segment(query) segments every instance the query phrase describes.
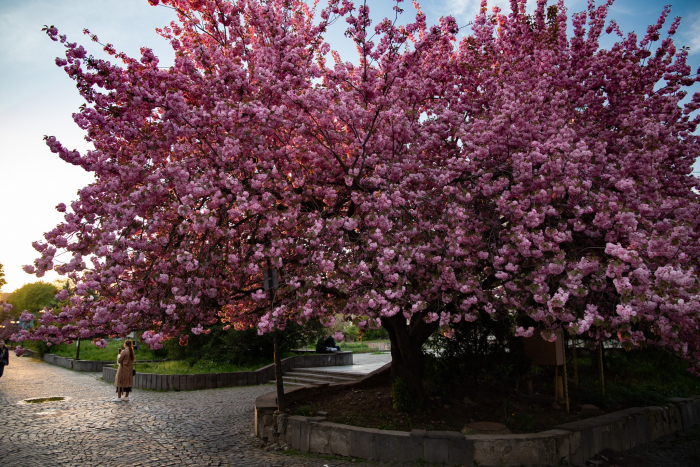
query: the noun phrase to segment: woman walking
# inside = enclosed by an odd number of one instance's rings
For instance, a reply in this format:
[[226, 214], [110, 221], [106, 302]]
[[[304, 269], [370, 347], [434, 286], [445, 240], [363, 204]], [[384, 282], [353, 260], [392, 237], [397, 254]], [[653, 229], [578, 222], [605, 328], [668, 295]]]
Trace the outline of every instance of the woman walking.
[[[114, 384], [117, 388], [117, 398], [113, 401], [129, 401], [129, 394], [131, 391], [133, 383], [133, 367], [135, 358], [132, 341], [128, 339], [124, 342], [124, 350], [120, 350], [118, 358], [118, 367]], [[122, 394], [125, 394], [124, 398], [122, 400]]]
[[8, 365], [9, 365], [9, 350], [5, 345], [5, 344], [4, 340], [0, 340], [0, 377], [2, 377], [4, 371], [4, 367]]

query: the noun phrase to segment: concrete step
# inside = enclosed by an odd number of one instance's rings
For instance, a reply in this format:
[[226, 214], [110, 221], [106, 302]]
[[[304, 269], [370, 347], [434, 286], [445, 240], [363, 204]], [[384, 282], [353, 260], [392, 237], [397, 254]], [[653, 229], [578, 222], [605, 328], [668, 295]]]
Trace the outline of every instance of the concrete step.
[[[283, 385], [286, 386], [300, 387], [307, 386], [307, 384], [298, 383], [285, 381], [283, 380]], [[276, 384], [276, 381], [274, 380], [269, 380], [268, 383], [271, 384]]]
[[287, 381], [304, 385], [311, 385], [332, 384], [336, 382], [330, 381], [324, 379], [305, 377], [307, 378], [299, 377], [287, 377], [286, 374], [283, 378], [284, 384], [287, 384]]
[[346, 375], [324, 374], [309, 372], [298, 370], [294, 370], [292, 371], [283, 373], [283, 378], [305, 378], [320, 379], [340, 383], [357, 381], [358, 378], [352, 377], [352, 375]]
[[294, 373], [302, 372], [307, 374], [311, 374], [324, 377], [331, 377], [342, 378], [352, 380], [356, 380], [361, 378], [367, 375], [361, 374], [349, 373], [334, 371], [329, 371], [321, 369], [305, 368], [295, 368], [289, 371]]

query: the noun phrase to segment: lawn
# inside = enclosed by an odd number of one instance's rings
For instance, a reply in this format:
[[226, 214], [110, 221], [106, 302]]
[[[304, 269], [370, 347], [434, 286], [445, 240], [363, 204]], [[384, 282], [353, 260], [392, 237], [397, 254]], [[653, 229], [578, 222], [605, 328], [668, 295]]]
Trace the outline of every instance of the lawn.
[[[118, 349], [123, 348], [124, 339], [116, 339], [112, 340], [108, 340], [106, 348], [98, 348], [89, 340], [81, 340], [80, 349], [80, 359], [88, 361], [116, 361], [118, 354]], [[75, 358], [76, 354], [76, 345], [61, 344], [52, 346], [47, 348], [46, 353], [49, 353], [64, 357]], [[163, 358], [157, 356], [147, 346], [142, 344], [139, 350], [135, 350], [135, 354], [136, 360], [159, 360]]]
[[263, 367], [272, 363], [272, 361], [261, 361], [256, 364], [255, 363], [239, 365], [228, 363], [222, 363], [203, 360], [191, 364], [185, 361], [172, 361], [156, 363], [137, 363], [134, 368], [138, 373], [150, 373], [179, 375], [182, 374], [200, 374], [223, 373], [253, 371]]

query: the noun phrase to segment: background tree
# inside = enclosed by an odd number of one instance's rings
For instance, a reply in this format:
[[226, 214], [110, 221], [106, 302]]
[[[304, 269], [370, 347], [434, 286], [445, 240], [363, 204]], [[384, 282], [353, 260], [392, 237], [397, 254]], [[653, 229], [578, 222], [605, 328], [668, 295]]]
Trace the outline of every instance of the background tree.
[[4, 267], [1, 262], [0, 265], [0, 292], [2, 291], [2, 287], [6, 284], [4, 269]]
[[[403, 26], [387, 18], [372, 29], [367, 6], [332, 0], [315, 23], [315, 12], [300, 0], [238, 2], [166, 0], [179, 14], [179, 23], [161, 31], [177, 52], [174, 66], [162, 70], [150, 49], [137, 60], [106, 47], [124, 66], [95, 59], [47, 26], [48, 35], [66, 45], [66, 58], [56, 60], [76, 82], [87, 105], [74, 117], [96, 149], [83, 154], [64, 148], [53, 136], [46, 144], [63, 159], [95, 173], [96, 182], [82, 190], [61, 224], [34, 246], [43, 256], [25, 270], [40, 275], [52, 268], [76, 281], [76, 295], [59, 314], [45, 313], [37, 330], [17, 337], [63, 341], [81, 335], [123, 335], [131, 329], [148, 329], [143, 339], [153, 347], [176, 335], [183, 342], [221, 320], [240, 330], [256, 326], [260, 334], [316, 318], [330, 326], [337, 312], [347, 315], [363, 328], [385, 327], [392, 342], [392, 375], [403, 379], [414, 396], [421, 397], [422, 345], [438, 327], [476, 318], [480, 313], [518, 323], [518, 334], [528, 335], [536, 324], [607, 339], [616, 334], [625, 346], [654, 344], [668, 347], [697, 365], [700, 343], [697, 269], [700, 252], [698, 181], [689, 174], [700, 151], [696, 130], [699, 94], [682, 106], [687, 87], [698, 81], [671, 39], [679, 23], [673, 22], [666, 38], [659, 42], [668, 9], [641, 41], [632, 33], [607, 50], [600, 46], [601, 35], [619, 32], [606, 18], [610, 2], [573, 16], [573, 37], [567, 38], [567, 16], [563, 1], [549, 8], [540, 0], [534, 15], [525, 15], [525, 1], [511, 1], [511, 14], [487, 13], [485, 1], [469, 36], [456, 43], [457, 24], [450, 16], [430, 28], [419, 10], [413, 23]], [[342, 18], [350, 23], [347, 33], [357, 44], [360, 64], [325, 59], [330, 47], [321, 39], [329, 24]], [[278, 267], [283, 282], [271, 310], [269, 295], [262, 290], [262, 269]], [[66, 249], [72, 256], [69, 263], [54, 265], [55, 252]]]
[[11, 304], [14, 316], [19, 317], [22, 312], [26, 311], [30, 313], [38, 313], [46, 307], [55, 305], [55, 295], [58, 290], [54, 284], [39, 281], [32, 283], [26, 284], [13, 292], [7, 299], [7, 303]]

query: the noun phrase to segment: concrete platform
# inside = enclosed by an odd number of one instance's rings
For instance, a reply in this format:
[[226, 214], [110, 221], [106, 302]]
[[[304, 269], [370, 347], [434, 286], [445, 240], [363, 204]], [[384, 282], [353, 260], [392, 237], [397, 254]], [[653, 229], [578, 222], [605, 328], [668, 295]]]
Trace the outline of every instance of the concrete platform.
[[[332, 372], [343, 373], [353, 375], [365, 375], [380, 368], [391, 361], [391, 355], [389, 351], [378, 355], [369, 353], [361, 354], [353, 354], [353, 365], [333, 366], [322, 367], [324, 372]], [[309, 368], [303, 368], [295, 368], [295, 370], [303, 370]]]

